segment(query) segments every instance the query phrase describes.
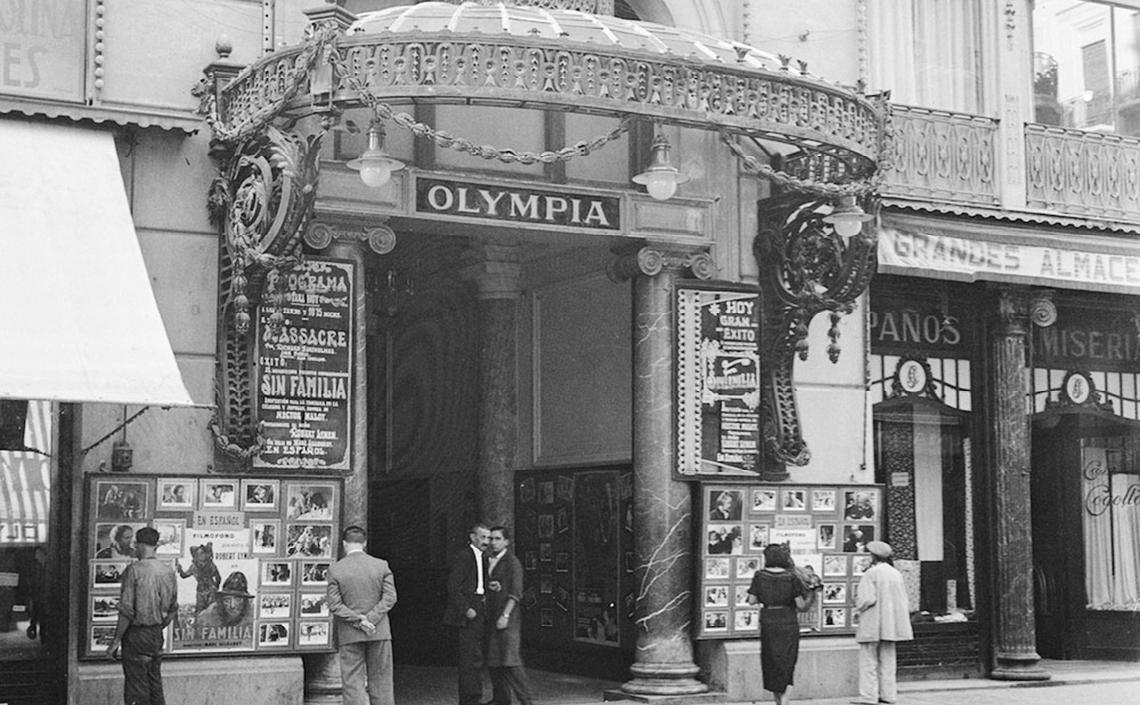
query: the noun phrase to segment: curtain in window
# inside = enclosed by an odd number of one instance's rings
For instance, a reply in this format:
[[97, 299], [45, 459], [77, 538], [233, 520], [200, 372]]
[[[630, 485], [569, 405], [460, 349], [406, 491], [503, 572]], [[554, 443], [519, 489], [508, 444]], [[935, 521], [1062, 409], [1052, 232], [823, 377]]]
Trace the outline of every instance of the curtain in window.
[[980, 45], [979, 36], [980, 18], [976, 0], [868, 0], [868, 14], [870, 87], [874, 90], [891, 89], [893, 101], [903, 104], [982, 115], [980, 96], [983, 89], [978, 68]]
[[1106, 448], [1089, 446], [1083, 449], [1082, 460], [1083, 531], [1084, 535], [1087, 605], [1088, 609], [1140, 611], [1140, 505], [1134, 502], [1140, 487], [1140, 476], [1123, 473], [1109, 473]]
[[1100, 512], [1096, 507], [1096, 498], [1106, 496], [1109, 491], [1106, 451], [1104, 447], [1086, 446], [1082, 452], [1082, 495], [1085, 499], [1083, 513], [1083, 531], [1084, 535], [1086, 592], [1089, 609], [1106, 609], [1112, 602], [1112, 532], [1111, 513], [1107, 511]]

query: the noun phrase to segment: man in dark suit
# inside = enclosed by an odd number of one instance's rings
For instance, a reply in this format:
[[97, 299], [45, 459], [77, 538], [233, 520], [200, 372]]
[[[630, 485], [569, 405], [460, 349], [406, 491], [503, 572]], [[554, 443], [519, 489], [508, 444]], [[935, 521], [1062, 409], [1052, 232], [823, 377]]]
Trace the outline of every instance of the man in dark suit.
[[510, 550], [510, 531], [505, 527], [497, 526], [490, 529], [490, 548], [488, 560], [488, 573], [486, 662], [491, 676], [493, 705], [511, 705], [512, 692], [522, 705], [533, 705], [529, 684], [520, 654], [521, 630], [521, 616], [519, 608], [523, 590], [523, 573], [522, 566], [516, 555]]
[[393, 576], [386, 561], [365, 554], [366, 534], [362, 527], [350, 526], [341, 533], [345, 556], [330, 567], [327, 578], [327, 594], [329, 608], [334, 618], [342, 676], [344, 705], [394, 705], [391, 636], [388, 613], [398, 601]]
[[447, 585], [448, 601], [444, 612], [443, 623], [456, 629], [458, 646], [459, 705], [479, 705], [482, 697], [482, 668], [484, 664], [484, 632], [486, 605], [487, 565], [484, 553], [491, 533], [485, 523], [480, 522], [473, 525], [469, 533], [469, 544], [454, 555], [450, 561]]

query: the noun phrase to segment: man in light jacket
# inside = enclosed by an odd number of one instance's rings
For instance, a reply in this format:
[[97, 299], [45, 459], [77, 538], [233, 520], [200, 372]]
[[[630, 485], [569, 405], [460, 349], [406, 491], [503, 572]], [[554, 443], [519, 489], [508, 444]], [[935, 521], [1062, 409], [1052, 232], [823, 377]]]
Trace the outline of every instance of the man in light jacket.
[[896, 663], [896, 642], [913, 640], [913, 632], [910, 621], [908, 599], [902, 575], [894, 568], [891, 558], [893, 551], [886, 542], [872, 541], [865, 546], [872, 557], [872, 566], [866, 570], [859, 583], [856, 609], [860, 616], [855, 639], [860, 644], [859, 661], [859, 699], [853, 702], [874, 705], [878, 703], [894, 703], [897, 696]]
[[328, 572], [327, 596], [329, 608], [334, 617], [342, 676], [344, 705], [394, 705], [391, 636], [388, 613], [396, 603], [397, 597], [393, 576], [387, 562], [365, 554], [366, 534], [362, 527], [350, 526], [341, 533], [345, 556], [332, 565]]

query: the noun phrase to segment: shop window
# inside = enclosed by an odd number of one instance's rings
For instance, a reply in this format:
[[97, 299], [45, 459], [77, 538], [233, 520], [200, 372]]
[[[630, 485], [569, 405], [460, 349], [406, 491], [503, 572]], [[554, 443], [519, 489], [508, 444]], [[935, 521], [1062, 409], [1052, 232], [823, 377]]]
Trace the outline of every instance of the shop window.
[[965, 621], [975, 607], [976, 577], [974, 567], [973, 482], [968, 412], [972, 409], [973, 397], [970, 361], [964, 359], [872, 354], [870, 388], [873, 405], [876, 479], [887, 487], [887, 535], [900, 559], [908, 559], [916, 565], [917, 607], [934, 621]]
[[36, 601], [44, 594], [43, 578], [46, 569], [49, 513], [51, 502], [51, 477], [50, 448], [52, 429], [52, 407], [48, 402], [5, 402], [0, 409], [0, 433], [3, 437], [0, 446], [0, 661], [35, 659], [42, 654], [42, 634], [40, 621], [45, 607]]
[[1115, 132], [1131, 135], [1140, 135], [1140, 7], [1135, 3], [1118, 3], [1068, 0], [1037, 0], [1033, 12], [1033, 81], [1035, 97], [1035, 120], [1041, 123], [1088, 130]]
[[[1100, 401], [1116, 415], [1133, 420], [1140, 420], [1140, 373], [1121, 371], [1099, 371], [1093, 370], [1088, 373]], [[1030, 394], [1033, 414], [1044, 411], [1052, 401], [1057, 399], [1071, 370], [1050, 368], [1035, 368], [1030, 377]]]
[[1091, 610], [1140, 611], [1140, 529], [1140, 474], [1136, 454], [1125, 447], [1120, 438], [1092, 438], [1081, 441], [1081, 486], [1084, 503], [1082, 516], [1085, 556], [1085, 580], [1087, 608]]

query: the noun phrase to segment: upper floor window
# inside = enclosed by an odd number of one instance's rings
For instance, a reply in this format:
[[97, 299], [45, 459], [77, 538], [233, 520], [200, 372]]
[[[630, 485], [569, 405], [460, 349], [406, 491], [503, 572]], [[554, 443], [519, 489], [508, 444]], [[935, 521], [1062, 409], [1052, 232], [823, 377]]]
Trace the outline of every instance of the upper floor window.
[[1037, 0], [1033, 13], [1033, 80], [1036, 122], [1088, 130], [1140, 135], [1140, 1], [1096, 2], [1085, 0]]

